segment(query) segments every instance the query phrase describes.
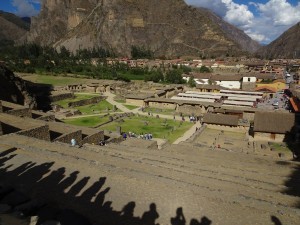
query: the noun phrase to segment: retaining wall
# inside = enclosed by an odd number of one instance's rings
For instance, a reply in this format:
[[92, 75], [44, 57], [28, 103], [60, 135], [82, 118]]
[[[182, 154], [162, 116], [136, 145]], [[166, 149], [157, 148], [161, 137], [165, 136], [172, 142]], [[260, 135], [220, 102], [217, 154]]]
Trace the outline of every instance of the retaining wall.
[[28, 108], [25, 108], [21, 109], [15, 109], [7, 111], [6, 113], [14, 116], [25, 117], [32, 118], [32, 114], [30, 109]]
[[99, 132], [94, 134], [87, 137], [83, 139], [82, 144], [88, 143], [91, 144], [98, 144], [99, 142], [104, 140], [104, 132], [102, 131]]
[[68, 103], [68, 107], [77, 107], [87, 105], [96, 104], [107, 98], [103, 96], [96, 96], [98, 97], [94, 97], [90, 99], [86, 99], [78, 101]]
[[56, 141], [64, 143], [71, 144], [71, 139], [75, 139], [77, 144], [80, 145], [82, 144], [82, 131], [80, 130], [66, 134], [63, 135], [55, 139], [54, 141]]
[[17, 134], [25, 136], [30, 137], [36, 138], [41, 140], [50, 141], [50, 137], [49, 126], [47, 125], [45, 125], [40, 127], [27, 130], [17, 132]]

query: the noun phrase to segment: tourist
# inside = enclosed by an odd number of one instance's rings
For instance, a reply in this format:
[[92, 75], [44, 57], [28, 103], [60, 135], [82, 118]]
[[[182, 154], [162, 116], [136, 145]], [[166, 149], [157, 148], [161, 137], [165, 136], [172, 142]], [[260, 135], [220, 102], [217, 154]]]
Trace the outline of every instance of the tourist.
[[71, 139], [71, 146], [74, 146], [72, 147], [76, 146], [76, 141], [73, 137], [73, 139]]

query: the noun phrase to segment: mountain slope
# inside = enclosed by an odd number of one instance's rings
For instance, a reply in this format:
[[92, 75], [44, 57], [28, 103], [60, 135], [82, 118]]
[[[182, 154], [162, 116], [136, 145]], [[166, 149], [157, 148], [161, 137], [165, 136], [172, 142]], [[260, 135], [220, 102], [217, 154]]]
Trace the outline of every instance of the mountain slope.
[[263, 57], [268, 58], [300, 58], [300, 41], [299, 43], [300, 37], [300, 21], [299, 23], [295, 25], [282, 34], [281, 36], [272, 42], [268, 45], [258, 50], [257, 54]]
[[[87, 48], [100, 47], [111, 50], [118, 55], [129, 56], [132, 46], [143, 46], [152, 50], [156, 56], [163, 56], [172, 57], [185, 55], [210, 56], [224, 54], [241, 54], [246, 51], [252, 50], [256, 50], [258, 44], [252, 40], [241, 31], [226, 23], [207, 10], [194, 8], [189, 6], [182, 0], [154, 0], [150, 1], [144, 0], [99, 0], [77, 1], [73, 0], [69, 1], [65, 0], [53, 4], [51, 0], [46, 0], [42, 8], [41, 14], [33, 20], [30, 34], [28, 41], [36, 41], [44, 45], [52, 44], [56, 47], [65, 46], [73, 52], [80, 48]], [[87, 4], [80, 5], [83, 2]], [[50, 35], [43, 35], [46, 33]]]
[[19, 39], [24, 36], [29, 29], [29, 24], [18, 17], [11, 13], [0, 11], [0, 40], [9, 40], [14, 41]]

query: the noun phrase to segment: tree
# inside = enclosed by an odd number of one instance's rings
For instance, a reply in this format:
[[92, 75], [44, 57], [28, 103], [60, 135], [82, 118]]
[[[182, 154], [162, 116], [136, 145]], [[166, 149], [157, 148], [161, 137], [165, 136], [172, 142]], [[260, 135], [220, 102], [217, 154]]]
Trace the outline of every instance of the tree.
[[175, 70], [171, 70], [166, 73], [165, 81], [169, 83], [177, 84], [181, 84], [185, 83], [185, 82], [182, 76], [182, 72], [181, 70], [177, 70], [173, 69]]
[[210, 73], [211, 71], [208, 67], [204, 66], [201, 66], [200, 71], [202, 73]]
[[192, 76], [190, 77], [189, 78], [188, 83], [189, 87], [196, 87], [197, 84], [193, 76]]

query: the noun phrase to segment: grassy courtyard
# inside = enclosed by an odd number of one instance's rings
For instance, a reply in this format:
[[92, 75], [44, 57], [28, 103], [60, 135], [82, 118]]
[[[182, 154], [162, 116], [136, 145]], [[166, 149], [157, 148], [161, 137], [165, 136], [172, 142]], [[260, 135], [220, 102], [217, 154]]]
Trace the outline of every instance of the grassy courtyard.
[[[184, 134], [193, 124], [188, 122], [184, 122], [176, 121], [172, 120], [160, 119], [154, 117], [140, 116], [132, 116], [134, 117], [125, 118], [112, 122], [100, 127], [100, 129], [112, 131], [116, 131], [116, 129], [119, 125], [121, 127], [123, 132], [132, 132], [139, 135], [139, 134], [152, 133], [154, 138], [162, 138], [166, 139], [171, 143], [172, 143]], [[66, 123], [71, 124], [82, 126], [86, 126], [93, 127], [108, 121], [108, 116], [101, 118], [98, 116], [92, 116], [94, 117], [89, 117], [65, 120]]]

